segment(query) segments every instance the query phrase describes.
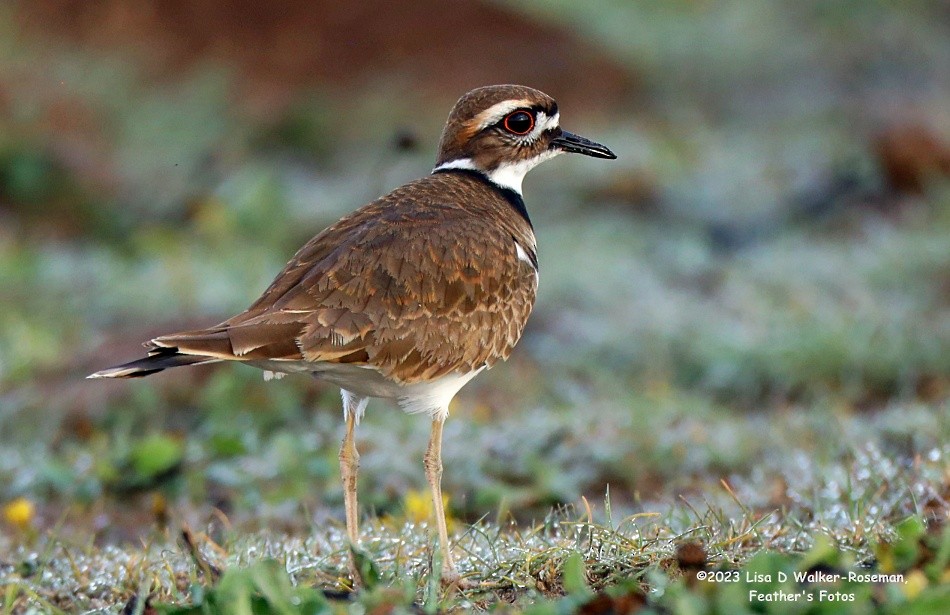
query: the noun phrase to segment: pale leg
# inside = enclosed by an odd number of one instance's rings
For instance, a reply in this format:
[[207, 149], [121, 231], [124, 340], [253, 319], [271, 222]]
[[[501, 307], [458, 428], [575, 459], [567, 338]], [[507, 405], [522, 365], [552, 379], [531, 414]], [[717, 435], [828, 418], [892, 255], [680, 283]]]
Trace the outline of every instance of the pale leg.
[[441, 457], [442, 431], [444, 419], [434, 419], [432, 424], [430, 441], [424, 457], [426, 476], [432, 495], [442, 557], [442, 579], [444, 583], [456, 584], [460, 581], [460, 576], [455, 566], [449, 546], [446, 521], [441, 489], [441, 478], [443, 469]]
[[[358, 543], [359, 537], [358, 526], [357, 477], [359, 465], [359, 455], [354, 442], [354, 432], [359, 413], [357, 407], [360, 402], [344, 393], [344, 399], [346, 419], [346, 431], [339, 454], [342, 481], [344, 493], [345, 517], [348, 540], [355, 547]], [[360, 577], [351, 554], [349, 563], [350, 575], [354, 585], [359, 584]], [[366, 400], [361, 400], [364, 408]]]
[[347, 534], [350, 541], [355, 545], [358, 541], [357, 479], [359, 464], [359, 454], [356, 449], [354, 440], [355, 422], [355, 417], [351, 414], [346, 420], [346, 433], [339, 454], [342, 481], [344, 490], [344, 498]]

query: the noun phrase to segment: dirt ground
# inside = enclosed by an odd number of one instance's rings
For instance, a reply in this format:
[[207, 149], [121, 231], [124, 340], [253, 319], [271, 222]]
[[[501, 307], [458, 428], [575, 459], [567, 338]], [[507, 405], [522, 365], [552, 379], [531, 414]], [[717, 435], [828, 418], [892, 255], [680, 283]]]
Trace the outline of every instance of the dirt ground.
[[399, 88], [398, 96], [414, 91], [441, 99], [480, 85], [501, 82], [525, 83], [556, 94], [563, 105], [578, 109], [613, 104], [637, 91], [637, 82], [629, 70], [607, 56], [602, 50], [568, 31], [485, 2], [458, 2], [447, 12], [439, 0], [390, 3], [356, 0], [351, 2], [284, 0], [263, 3], [252, 0], [176, 0], [132, 5], [123, 1], [37, 0], [18, 3], [17, 20], [30, 36], [53, 37], [82, 49], [123, 50], [152, 71], [156, 78], [173, 80], [205, 62], [219, 62], [232, 68], [240, 76], [235, 98], [250, 111], [264, 114], [278, 110], [303, 89], [316, 86], [357, 90], [367, 86]]

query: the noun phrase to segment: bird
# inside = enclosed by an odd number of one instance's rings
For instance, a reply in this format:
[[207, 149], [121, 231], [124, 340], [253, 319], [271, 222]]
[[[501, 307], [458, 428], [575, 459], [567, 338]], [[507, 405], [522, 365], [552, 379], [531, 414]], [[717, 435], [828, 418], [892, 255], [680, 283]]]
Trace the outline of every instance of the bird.
[[[565, 152], [605, 159], [617, 158], [606, 146], [561, 129], [557, 101], [537, 89], [511, 84], [479, 87], [463, 95], [451, 109], [440, 138], [435, 167], [429, 175], [410, 182], [348, 214], [304, 244], [249, 309], [210, 328], [161, 335], [144, 343], [148, 356], [94, 373], [89, 378], [137, 378], [175, 367], [234, 361], [261, 368], [267, 380], [295, 373], [309, 374], [341, 388], [345, 433], [339, 454], [347, 536], [351, 547], [359, 544], [357, 486], [359, 456], [354, 433], [371, 397], [392, 400], [405, 412], [428, 415], [432, 427], [423, 462], [432, 500], [441, 556], [441, 581], [458, 585], [462, 580], [450, 548], [441, 489], [443, 425], [452, 399], [472, 378], [508, 357], [521, 337], [535, 301], [539, 277], [536, 236], [522, 194], [523, 176], [537, 165]], [[359, 582], [352, 548], [349, 566], [352, 582]]]

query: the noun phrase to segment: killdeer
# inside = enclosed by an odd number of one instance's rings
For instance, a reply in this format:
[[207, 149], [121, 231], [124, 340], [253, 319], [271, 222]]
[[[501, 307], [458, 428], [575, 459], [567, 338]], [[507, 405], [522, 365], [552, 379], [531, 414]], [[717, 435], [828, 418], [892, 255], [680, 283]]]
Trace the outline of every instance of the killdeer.
[[394, 400], [406, 412], [427, 414], [431, 419], [431, 436], [423, 461], [432, 496], [442, 557], [442, 579], [449, 584], [460, 580], [449, 546], [441, 490], [441, 433], [453, 396], [476, 375], [509, 356], [519, 339], [534, 304], [538, 282], [536, 239], [521, 193], [523, 176], [538, 164], [567, 151], [605, 159], [617, 158], [607, 147], [560, 129], [557, 102], [538, 90], [513, 84], [480, 87], [462, 96], [451, 111], [441, 137], [436, 165], [430, 175], [405, 185], [351, 213], [316, 236], [300, 249], [264, 292], [246, 311], [210, 328], [161, 336], [146, 342], [148, 357], [94, 373], [89, 378], [131, 378], [149, 375], [173, 367], [233, 360], [263, 369], [266, 380], [292, 373], [308, 373], [341, 387], [346, 430], [339, 456], [343, 483], [347, 535], [352, 544], [358, 544], [357, 484], [358, 456], [353, 433], [371, 397]]

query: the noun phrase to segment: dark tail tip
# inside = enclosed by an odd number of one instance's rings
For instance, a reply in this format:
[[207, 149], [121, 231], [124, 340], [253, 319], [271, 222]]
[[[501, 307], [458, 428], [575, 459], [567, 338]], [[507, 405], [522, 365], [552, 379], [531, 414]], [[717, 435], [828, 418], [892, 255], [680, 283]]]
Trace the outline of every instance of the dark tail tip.
[[212, 362], [218, 360], [210, 357], [179, 354], [176, 348], [163, 348], [152, 352], [148, 357], [102, 370], [87, 376], [88, 379], [111, 378], [135, 378], [147, 376], [164, 370], [168, 368]]

